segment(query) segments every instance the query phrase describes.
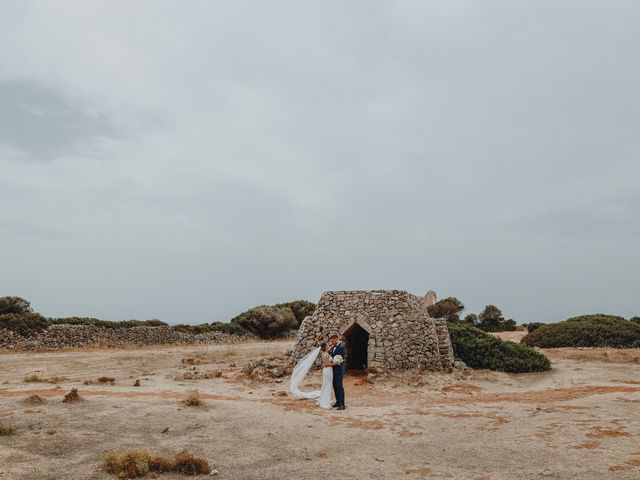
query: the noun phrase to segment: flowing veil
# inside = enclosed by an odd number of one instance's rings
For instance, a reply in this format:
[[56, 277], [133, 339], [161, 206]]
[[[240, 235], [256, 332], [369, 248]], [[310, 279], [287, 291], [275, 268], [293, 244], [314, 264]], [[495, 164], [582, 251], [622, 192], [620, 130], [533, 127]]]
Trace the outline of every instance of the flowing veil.
[[317, 347], [300, 360], [293, 370], [290, 385], [290, 391], [294, 397], [300, 399], [304, 398], [309, 399], [309, 398], [314, 399], [320, 397], [320, 390], [305, 392], [300, 391], [299, 387], [309, 370], [315, 361], [321, 349]]

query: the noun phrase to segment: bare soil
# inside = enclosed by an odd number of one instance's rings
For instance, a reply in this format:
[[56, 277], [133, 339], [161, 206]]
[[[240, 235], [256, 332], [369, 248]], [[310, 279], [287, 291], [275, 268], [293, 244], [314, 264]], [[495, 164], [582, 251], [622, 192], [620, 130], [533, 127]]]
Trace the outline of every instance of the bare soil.
[[[100, 456], [109, 449], [148, 448], [171, 456], [184, 448], [206, 458], [222, 479], [316, 479], [324, 477], [358, 479], [464, 479], [477, 480], [550, 479], [640, 479], [640, 399], [639, 350], [577, 349], [555, 349], [547, 351], [554, 365], [549, 373], [516, 375], [485, 371], [470, 371], [442, 374], [412, 372], [391, 376], [379, 376], [370, 384], [361, 376], [346, 376], [347, 409], [341, 412], [320, 410], [312, 400], [294, 400], [288, 393], [288, 380], [251, 380], [241, 374], [241, 367], [249, 361], [291, 348], [291, 343], [275, 342], [234, 345], [17, 354], [0, 354], [0, 419], [17, 428], [13, 436], [0, 436], [0, 479], [114, 479], [102, 470]], [[183, 401], [192, 390], [199, 390], [202, 406], [187, 406]], [[58, 378], [58, 383], [25, 383], [24, 378], [32, 373], [44, 379]], [[82, 401], [63, 404], [63, 395], [76, 387]], [[306, 389], [317, 387], [321, 382], [319, 372], [310, 375]], [[113, 377], [116, 382], [99, 384], [94, 381], [100, 377]], [[38, 394], [44, 401], [24, 402], [30, 395]], [[157, 478], [178, 479], [180, 475], [164, 473]]]

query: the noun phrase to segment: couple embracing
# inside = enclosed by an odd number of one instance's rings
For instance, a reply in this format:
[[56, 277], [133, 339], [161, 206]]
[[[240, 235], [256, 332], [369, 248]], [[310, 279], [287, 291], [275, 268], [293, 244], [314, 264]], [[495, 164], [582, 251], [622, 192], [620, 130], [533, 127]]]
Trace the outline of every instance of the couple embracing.
[[[308, 353], [295, 367], [292, 374], [291, 381], [290, 390], [294, 397], [299, 398], [309, 398], [316, 399], [319, 406], [326, 409], [335, 408], [341, 411], [345, 409], [345, 399], [343, 383], [344, 369], [345, 346], [339, 339], [338, 335], [333, 334], [329, 338], [328, 344], [324, 343], [320, 346]], [[306, 392], [302, 392], [298, 388], [309, 370], [314, 363], [319, 353], [321, 353], [323, 381], [321, 390]], [[332, 404], [331, 400], [332, 392], [335, 397], [335, 403]]]

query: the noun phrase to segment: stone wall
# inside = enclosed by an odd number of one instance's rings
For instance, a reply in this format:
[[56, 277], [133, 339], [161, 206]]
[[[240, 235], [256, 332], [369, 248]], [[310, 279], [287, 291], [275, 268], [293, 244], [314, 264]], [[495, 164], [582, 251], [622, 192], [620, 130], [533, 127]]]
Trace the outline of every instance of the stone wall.
[[439, 351], [444, 370], [448, 370], [453, 368], [454, 360], [454, 354], [447, 326], [446, 318], [434, 319], [434, 320], [438, 342]]
[[108, 328], [95, 326], [58, 324], [51, 326], [46, 330], [32, 337], [23, 337], [9, 330], [0, 329], [0, 348], [19, 351], [42, 350], [52, 350], [62, 348], [79, 348], [89, 346], [97, 346], [112, 347], [132, 345], [137, 346], [175, 344], [196, 344], [235, 343], [255, 338], [251, 335], [241, 336], [227, 334], [219, 332], [213, 332], [194, 334], [176, 331], [167, 326], [161, 326], [155, 327], [143, 326], [123, 328]]
[[324, 293], [314, 313], [303, 321], [297, 335], [292, 360], [296, 362], [311, 350], [326, 340], [333, 333], [341, 334], [348, 333], [356, 324], [369, 333], [368, 352], [368, 366], [393, 370], [399, 370], [417, 367], [436, 371], [450, 369], [453, 363], [453, 355], [445, 322], [436, 326], [435, 320], [429, 317], [424, 298], [410, 294], [405, 291], [391, 290], [393, 291], [341, 291]]

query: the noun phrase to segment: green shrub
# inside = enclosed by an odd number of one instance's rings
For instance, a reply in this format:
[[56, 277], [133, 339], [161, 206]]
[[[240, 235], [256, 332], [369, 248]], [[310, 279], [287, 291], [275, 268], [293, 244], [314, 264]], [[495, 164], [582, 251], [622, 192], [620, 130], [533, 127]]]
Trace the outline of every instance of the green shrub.
[[210, 325], [206, 323], [202, 324], [194, 325], [186, 324], [182, 324], [172, 325], [171, 328], [176, 331], [189, 334], [197, 334], [206, 333], [214, 331]]
[[316, 308], [316, 304], [305, 300], [299, 300], [290, 302], [274, 305], [274, 307], [286, 307], [290, 308], [296, 320], [299, 327], [305, 317], [312, 315]]
[[298, 329], [298, 323], [290, 307], [281, 306], [258, 306], [244, 312], [230, 321], [239, 325], [262, 338], [276, 338], [291, 330]]
[[640, 324], [635, 322], [626, 320], [622, 317], [602, 314], [593, 314], [574, 317], [558, 323], [544, 325], [524, 337], [522, 342], [528, 345], [544, 348], [573, 347], [598, 347], [631, 348], [640, 347]]
[[461, 322], [449, 322], [448, 326], [455, 357], [463, 361], [470, 367], [478, 369], [485, 369], [496, 370], [513, 373], [539, 372], [549, 370], [551, 366], [548, 359], [528, 346], [507, 341], [503, 341], [476, 328]]
[[538, 322], [533, 322], [527, 325], [527, 332], [530, 333], [534, 331], [538, 328], [545, 325], [544, 323]]
[[221, 322], [213, 322], [209, 325], [211, 326], [211, 330], [233, 335], [244, 335], [249, 332], [243, 327], [235, 322], [227, 322], [229, 323]]
[[210, 324], [205, 323], [196, 325], [183, 324], [173, 325], [171, 328], [177, 331], [190, 334], [199, 334], [213, 332], [219, 332], [236, 335], [243, 335], [248, 333], [248, 331], [238, 324], [233, 322], [228, 323], [220, 322], [213, 322]]
[[634, 316], [629, 319], [630, 321], [635, 323], [640, 324], [640, 316]]
[[9, 330], [26, 337], [32, 336], [44, 330], [48, 327], [49, 323], [46, 318], [37, 313], [24, 313], [20, 314], [14, 313], [9, 313], [0, 315], [0, 327]]
[[114, 321], [103, 320], [87, 317], [66, 317], [64, 318], [53, 318], [49, 319], [50, 324], [82, 325], [86, 325], [93, 326], [116, 329], [119, 328], [128, 328], [140, 326], [167, 326], [167, 323], [156, 319], [150, 320], [136, 320]]
[[471, 314], [466, 315], [463, 320], [466, 324], [474, 326], [477, 326], [479, 322], [478, 317], [479, 316], [473, 313], [469, 313]]

